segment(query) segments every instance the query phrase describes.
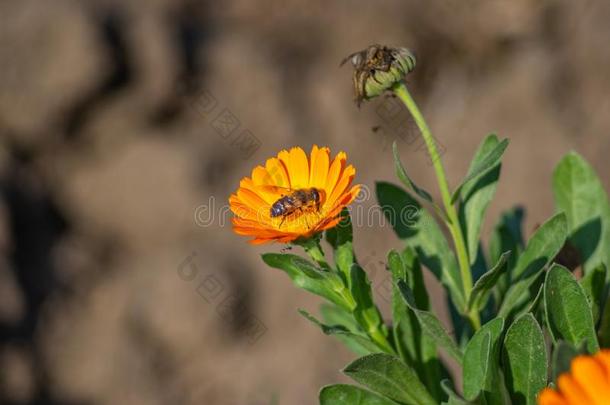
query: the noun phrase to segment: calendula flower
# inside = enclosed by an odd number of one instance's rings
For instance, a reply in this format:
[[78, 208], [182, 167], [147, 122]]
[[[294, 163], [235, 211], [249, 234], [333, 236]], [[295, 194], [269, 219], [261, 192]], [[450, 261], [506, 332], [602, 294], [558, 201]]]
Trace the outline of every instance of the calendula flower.
[[274, 241], [288, 243], [300, 238], [307, 238], [319, 232], [336, 226], [342, 220], [339, 216], [341, 210], [355, 199], [360, 189], [359, 185], [351, 186], [355, 173], [355, 168], [351, 165], [346, 165], [347, 155], [340, 151], [331, 161], [330, 150], [326, 147], [320, 148], [314, 144], [309, 157], [300, 147], [280, 151], [277, 156], [267, 160], [265, 166], [258, 166], [253, 169], [251, 177], [242, 178], [238, 190], [229, 199], [231, 209], [235, 216], [233, 220], [234, 230], [237, 234], [254, 237], [250, 243], [259, 244]]
[[610, 350], [603, 350], [592, 356], [577, 356], [572, 361], [570, 371], [560, 375], [557, 381], [558, 390], [547, 388], [540, 393], [538, 400], [539, 405], [610, 405]]

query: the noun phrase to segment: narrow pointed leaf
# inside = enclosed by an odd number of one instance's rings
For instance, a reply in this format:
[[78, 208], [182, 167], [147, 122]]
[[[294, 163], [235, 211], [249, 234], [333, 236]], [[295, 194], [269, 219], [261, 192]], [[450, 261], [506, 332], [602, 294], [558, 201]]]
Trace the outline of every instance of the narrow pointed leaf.
[[[499, 164], [501, 158], [509, 143], [508, 139], [504, 139], [495, 145], [493, 148], [483, 155], [477, 158], [467, 175], [459, 186], [455, 190], [451, 198], [452, 204], [462, 195], [462, 190], [467, 183], [476, 179], [495, 167]], [[493, 139], [492, 137], [487, 139]]]
[[510, 251], [511, 255], [507, 263], [507, 272], [500, 277], [493, 292], [495, 304], [499, 306], [509, 286], [509, 276], [514, 268], [524, 248], [524, 239], [522, 233], [524, 211], [520, 206], [503, 212], [499, 221], [494, 228], [489, 243], [488, 254], [490, 263], [497, 263], [504, 252]]
[[408, 189], [416, 194], [421, 198], [430, 203], [434, 204], [432, 196], [426, 191], [418, 187], [411, 179], [408, 175], [404, 167], [401, 162], [398, 150], [397, 143], [394, 141], [392, 146], [394, 162], [395, 170], [396, 174], [399, 179]]
[[356, 307], [353, 311], [353, 315], [360, 325], [366, 325], [369, 327], [374, 327], [382, 331], [386, 334], [387, 331], [380, 313], [373, 300], [371, 285], [367, 275], [360, 265], [356, 263], [351, 266], [349, 288], [356, 303]]
[[487, 303], [490, 291], [494, 288], [499, 278], [506, 272], [508, 259], [510, 258], [511, 252], [504, 252], [494, 267], [477, 280], [472, 290], [468, 306], [469, 309], [473, 309], [480, 311]]
[[[352, 314], [339, 306], [332, 304], [325, 303], [320, 306], [320, 312], [323, 320], [326, 325], [342, 325], [350, 332], [357, 335], [365, 336], [365, 334], [354, 318]], [[370, 339], [366, 336], [367, 343], [363, 345], [361, 341], [359, 344], [360, 339], [352, 339], [347, 335], [341, 333], [333, 335], [354, 353], [359, 356], [382, 351], [377, 348], [371, 351]]]
[[[486, 211], [494, 195], [500, 174], [501, 164], [499, 159], [486, 173], [468, 182], [464, 183], [461, 190], [462, 200], [462, 204], [460, 204], [460, 221], [463, 228], [469, 255], [471, 266], [476, 261], [479, 245], [480, 234]], [[492, 134], [487, 137], [481, 144], [476, 152], [472, 162], [467, 176], [471, 176], [480, 164], [486, 157], [490, 153], [498, 146], [499, 142], [497, 136]]]
[[416, 307], [411, 289], [402, 281], [398, 281], [398, 287], [406, 304], [409, 308], [416, 316], [422, 329], [430, 338], [434, 340], [437, 345], [445, 349], [449, 355], [455, 359], [461, 365], [463, 361], [463, 354], [452, 337], [448, 333], [436, 316], [430, 312], [421, 310]]
[[406, 363], [412, 366], [429, 389], [431, 394], [435, 399], [440, 400], [442, 394], [438, 382], [441, 378], [442, 365], [438, 356], [436, 346], [431, 338], [423, 333], [416, 316], [406, 305], [397, 286], [398, 281], [403, 281], [408, 284], [411, 289], [418, 292], [414, 299], [419, 308], [428, 309], [430, 305], [423, 279], [422, 270], [416, 255], [411, 249], [407, 248], [401, 255], [393, 250], [389, 252], [387, 264], [392, 274], [392, 315], [394, 330], [393, 337], [399, 353]]
[[268, 253], [262, 255], [263, 261], [271, 267], [283, 270], [292, 280], [294, 284], [298, 287], [327, 299], [331, 302], [343, 308], [351, 311], [352, 309], [345, 301], [341, 293], [345, 288], [343, 282], [338, 274], [326, 271], [319, 268], [310, 262], [296, 255], [284, 254]]
[[513, 311], [525, 302], [531, 301], [537, 291], [530, 292], [532, 286], [539, 280], [543, 270], [556, 256], [565, 242], [567, 233], [567, 224], [565, 214], [561, 213], [551, 218], [541, 226], [529, 240], [527, 246], [521, 256], [520, 256], [512, 273], [512, 285], [508, 290], [500, 308], [498, 315], [505, 318], [509, 317]]
[[357, 353], [362, 354], [379, 353], [384, 351], [367, 337], [350, 331], [346, 326], [337, 324], [338, 325], [328, 325], [324, 324], [306, 311], [300, 308], [298, 312], [304, 317], [319, 327], [325, 335], [334, 335], [338, 338], [340, 338], [344, 341], [349, 343], [348, 347]]
[[463, 293], [461, 279], [456, 258], [437, 222], [409, 193], [395, 185], [379, 181], [376, 185], [377, 198], [388, 221], [392, 226], [398, 237], [415, 250], [422, 265], [428, 268], [443, 285], [448, 289], [452, 300], [460, 312], [464, 313], [466, 309], [466, 303]]
[[610, 297], [607, 297], [604, 306], [600, 320], [598, 329], [600, 346], [604, 347], [610, 347]]

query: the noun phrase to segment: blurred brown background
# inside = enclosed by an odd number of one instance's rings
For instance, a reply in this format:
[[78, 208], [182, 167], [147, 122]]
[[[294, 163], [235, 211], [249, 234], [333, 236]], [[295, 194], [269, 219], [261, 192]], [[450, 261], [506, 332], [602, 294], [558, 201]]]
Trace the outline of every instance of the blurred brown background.
[[[606, 185], [610, 187], [610, 3], [602, 0], [574, 2], [566, 0], [460, 1], [220, 1], [0, 0], [0, 404], [272, 404], [315, 404], [320, 385], [346, 380], [338, 372], [353, 356], [297, 314], [297, 306], [316, 312], [320, 300], [294, 288], [286, 276], [262, 265], [259, 254], [282, 246], [251, 247], [229, 229], [226, 201], [242, 176], [282, 148], [299, 145], [308, 149], [315, 143], [346, 151], [358, 171], [357, 181], [373, 189], [375, 179], [394, 180], [389, 146], [396, 138], [407, 168], [418, 183], [437, 194], [433, 173], [419, 142], [410, 142], [415, 129], [411, 122], [396, 122], [391, 98], [366, 102], [359, 111], [352, 102], [350, 68], [337, 66], [345, 55], [374, 43], [408, 46], [416, 52], [419, 65], [408, 81], [444, 151], [444, 160], [453, 185], [462, 177], [474, 150], [485, 134], [494, 131], [510, 140], [500, 184], [485, 227], [487, 235], [499, 212], [520, 203], [527, 207], [527, 232], [554, 212], [550, 182], [553, 167], [565, 152], [575, 148], [595, 166]], [[355, 230], [357, 250], [376, 286], [383, 285], [383, 256], [399, 243], [388, 227], [362, 225]], [[369, 193], [357, 203], [366, 209], [375, 203]]]

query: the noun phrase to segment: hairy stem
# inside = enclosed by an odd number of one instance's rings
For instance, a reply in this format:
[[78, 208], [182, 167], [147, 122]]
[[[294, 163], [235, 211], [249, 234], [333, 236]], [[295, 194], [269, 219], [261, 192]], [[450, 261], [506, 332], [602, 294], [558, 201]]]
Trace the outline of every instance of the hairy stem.
[[[421, 133], [429, 153], [436, 175], [443, 203], [447, 218], [447, 225], [451, 234], [458, 259], [461, 276], [464, 295], [467, 303], [470, 296], [473, 284], [467, 249], [455, 206], [451, 202], [451, 195], [444, 168], [433, 136], [421, 112], [413, 99], [404, 83], [400, 82], [394, 86], [393, 90], [396, 95], [405, 105], [413, 117]], [[473, 311], [467, 315], [475, 331], [480, 328], [480, 321], [478, 312]]]

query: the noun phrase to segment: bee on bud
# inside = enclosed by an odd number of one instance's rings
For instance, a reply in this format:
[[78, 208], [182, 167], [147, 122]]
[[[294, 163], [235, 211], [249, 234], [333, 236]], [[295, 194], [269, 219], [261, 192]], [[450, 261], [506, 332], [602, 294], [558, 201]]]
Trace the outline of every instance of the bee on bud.
[[410, 72], [415, 68], [416, 60], [412, 53], [406, 48], [392, 48], [375, 44], [363, 50], [354, 53], [346, 57], [341, 63], [341, 66], [349, 60], [354, 68], [353, 77], [353, 85], [355, 97], [355, 102], [359, 107], [363, 100], [368, 100], [377, 96], [389, 89], [395, 84], [399, 82]]

